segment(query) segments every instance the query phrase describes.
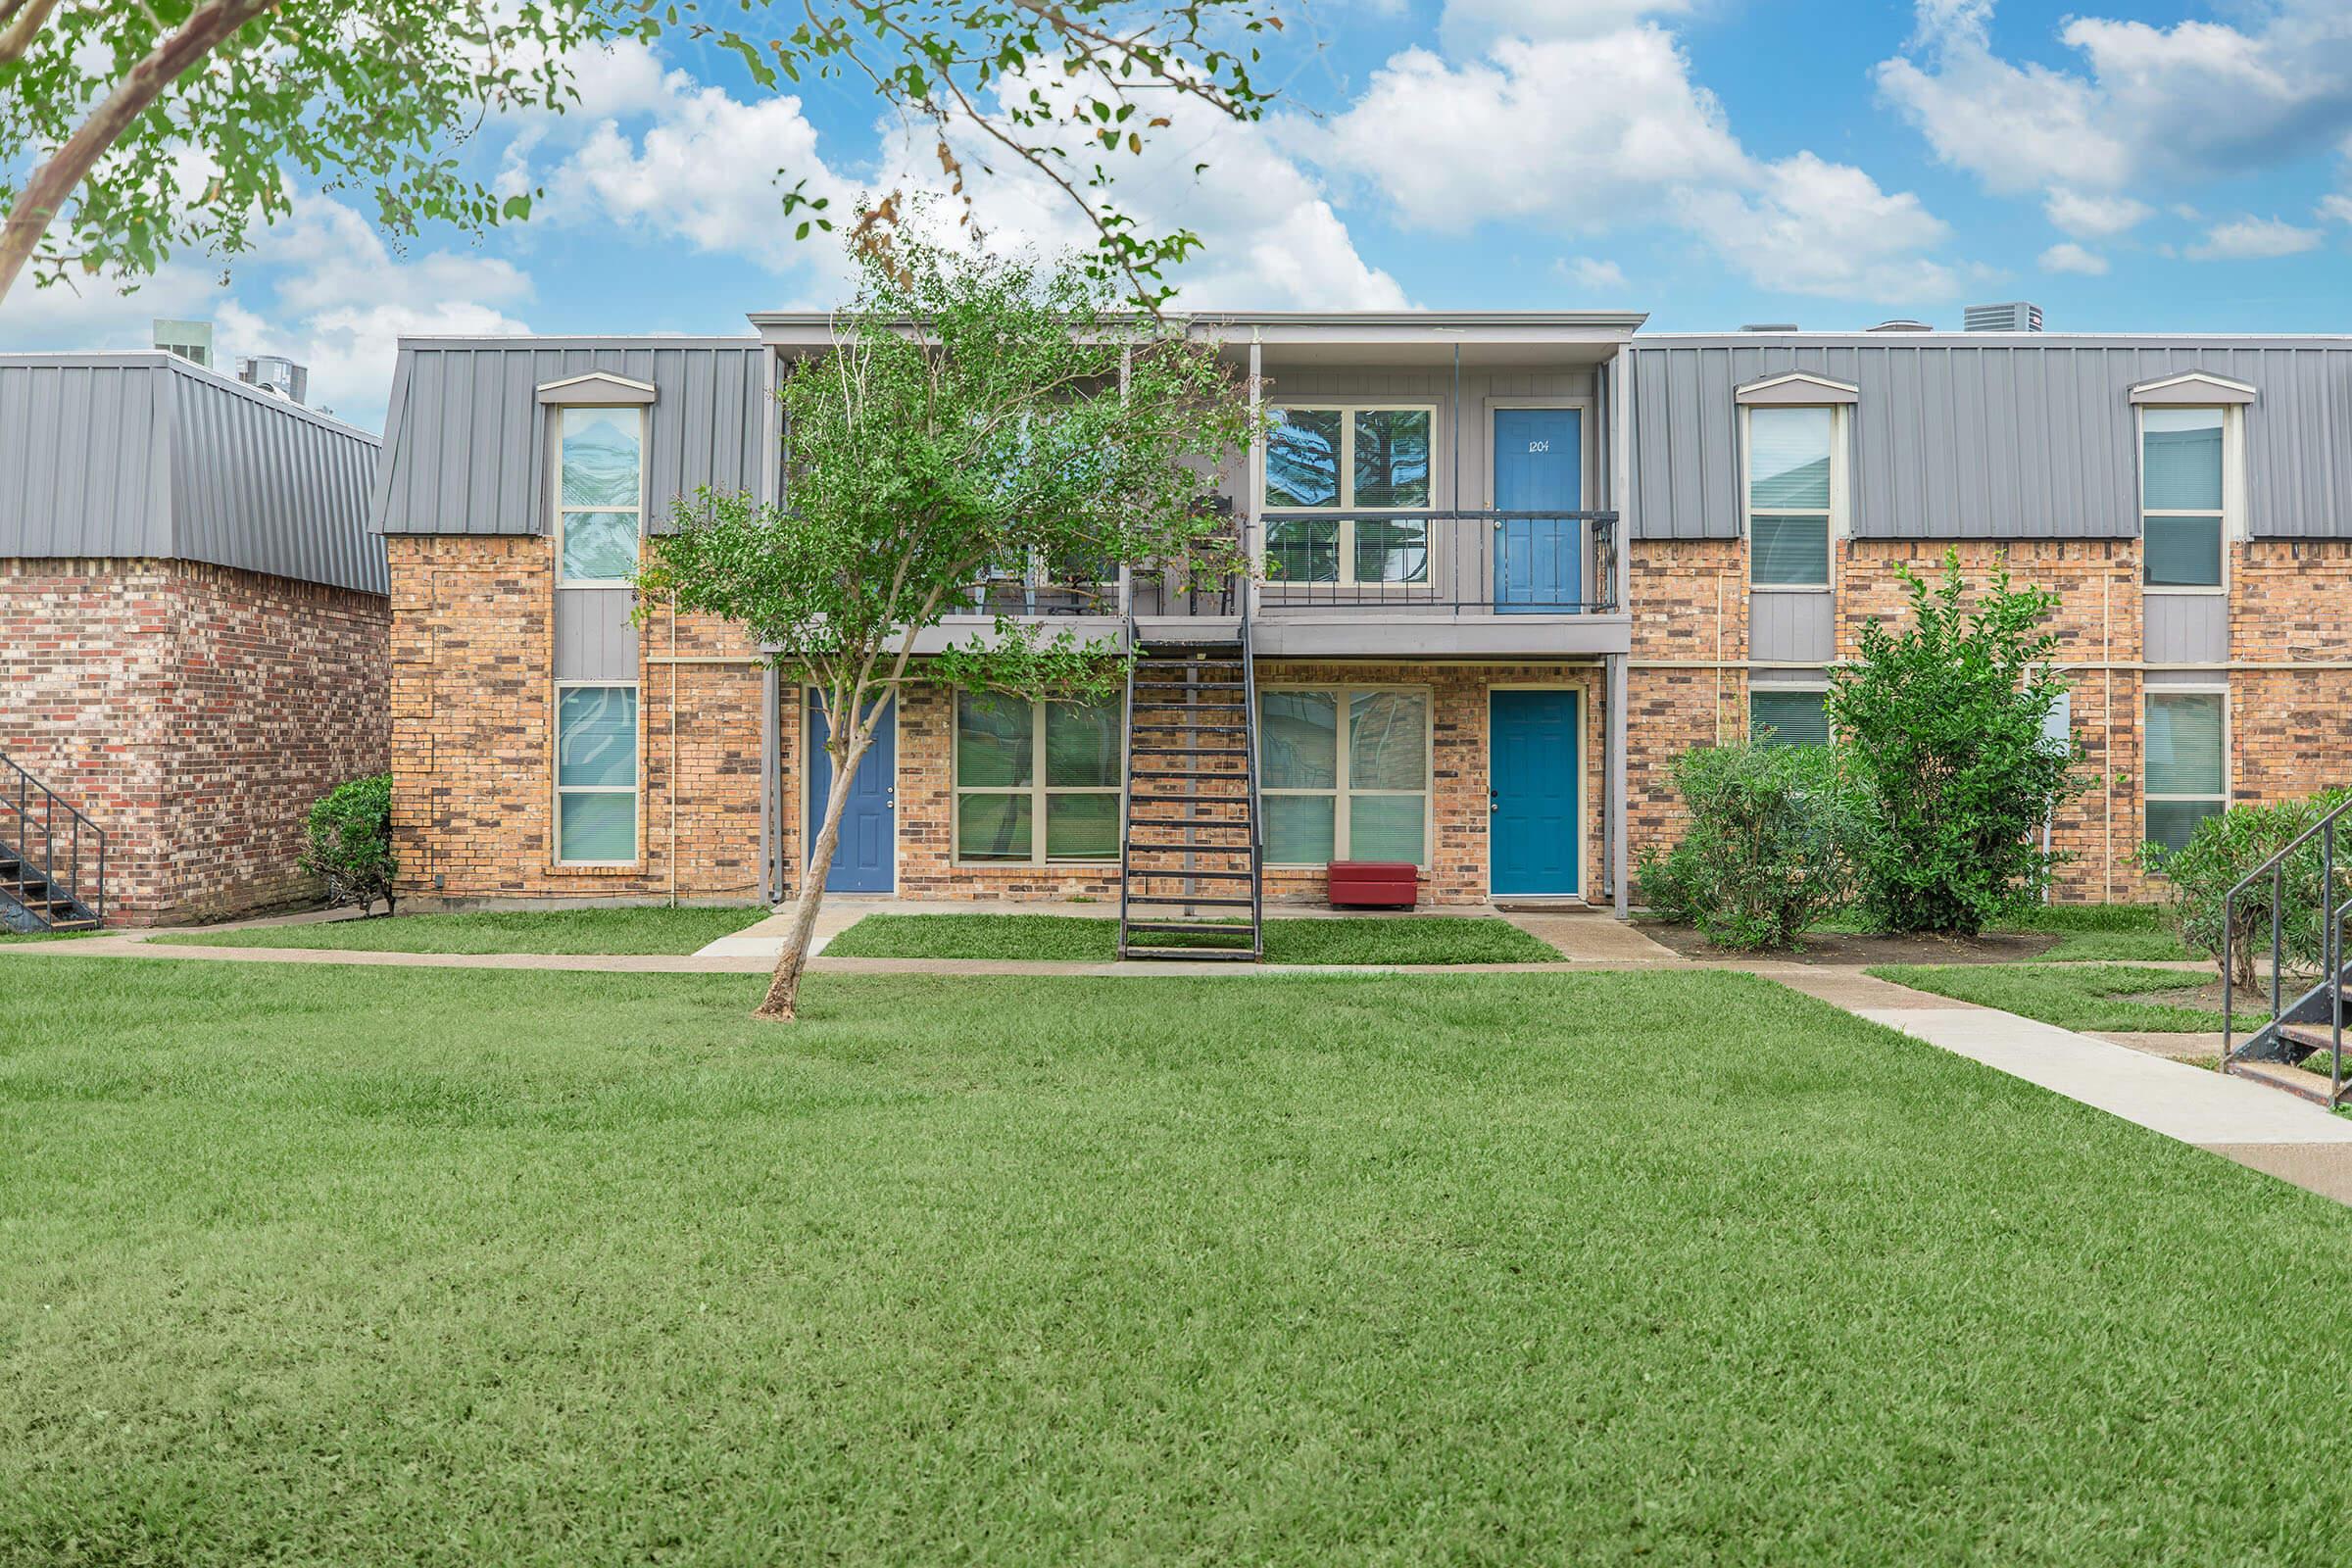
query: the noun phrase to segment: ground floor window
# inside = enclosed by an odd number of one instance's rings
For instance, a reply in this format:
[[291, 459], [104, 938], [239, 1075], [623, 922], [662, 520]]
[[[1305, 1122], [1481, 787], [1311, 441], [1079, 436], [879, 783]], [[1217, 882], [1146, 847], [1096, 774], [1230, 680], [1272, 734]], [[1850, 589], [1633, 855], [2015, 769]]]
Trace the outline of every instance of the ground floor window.
[[566, 863], [627, 863], [636, 860], [638, 715], [638, 689], [624, 685], [568, 685], [558, 688], [557, 761], [557, 860]]
[[1827, 745], [1830, 739], [1825, 690], [1750, 688], [1750, 738], [1763, 745]]
[[1339, 858], [1427, 863], [1430, 777], [1430, 698], [1426, 690], [1379, 688], [1271, 689], [1260, 693], [1260, 767], [1266, 861], [1276, 865], [1317, 865]]
[[2146, 694], [2144, 722], [2146, 840], [2174, 850], [2184, 846], [2202, 820], [2227, 808], [2227, 695], [2218, 691], [2150, 691]]
[[984, 694], [957, 693], [954, 752], [956, 856], [960, 862], [1111, 861], [1117, 858], [1121, 753], [1120, 715], [1116, 707], [1057, 701], [1034, 702]]

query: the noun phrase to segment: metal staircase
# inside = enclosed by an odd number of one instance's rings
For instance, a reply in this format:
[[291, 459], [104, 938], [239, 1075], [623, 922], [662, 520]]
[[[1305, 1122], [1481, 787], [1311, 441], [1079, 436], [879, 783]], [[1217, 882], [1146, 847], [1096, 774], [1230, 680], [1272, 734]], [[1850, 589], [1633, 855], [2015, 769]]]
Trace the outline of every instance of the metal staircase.
[[0, 755], [0, 927], [19, 932], [88, 930], [102, 925], [105, 914], [106, 835], [96, 824], [4, 755]]
[[[2350, 799], [2323, 816], [2233, 887], [2224, 903], [2222, 969], [2224, 974], [2223, 1072], [2249, 1078], [2335, 1108], [2346, 1100], [2344, 1042], [2347, 1003], [2352, 1001], [2352, 967], [2347, 967], [2343, 934], [2352, 906], [2337, 869], [2338, 823], [2352, 810]], [[2241, 899], [2267, 881], [2269, 926], [2269, 1021], [2240, 1044], [2235, 1043], [2233, 967], [2236, 914]], [[2286, 932], [2296, 931], [2300, 945], [2316, 949], [2318, 981], [2293, 997], [2284, 995], [2281, 981], [2288, 959]], [[2314, 1058], [2325, 1054], [2329, 1071], [2325, 1078], [2309, 1068]], [[2309, 866], [2310, 843], [2318, 841], [2318, 865]]]
[[1234, 630], [1208, 623], [1181, 640], [1140, 645], [1132, 615], [1127, 624], [1130, 659], [1126, 698], [1127, 760], [1123, 793], [1119, 954], [1122, 958], [1255, 961], [1262, 957], [1262, 856], [1252, 653], [1247, 615]]

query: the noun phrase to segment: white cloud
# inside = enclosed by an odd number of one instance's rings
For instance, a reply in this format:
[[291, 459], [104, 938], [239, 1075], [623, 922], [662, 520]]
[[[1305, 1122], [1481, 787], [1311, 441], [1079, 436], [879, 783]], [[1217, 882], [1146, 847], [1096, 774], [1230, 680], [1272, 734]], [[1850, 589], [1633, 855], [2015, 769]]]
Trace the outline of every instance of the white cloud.
[[1325, 128], [1316, 156], [1378, 190], [1403, 224], [1452, 234], [1494, 220], [1538, 222], [1564, 233], [1602, 233], [1629, 224], [1668, 221], [1698, 235], [1726, 264], [1767, 288], [1846, 298], [1912, 301], [1949, 297], [1958, 285], [1952, 270], [1923, 254], [1946, 243], [1950, 231], [1908, 192], [1886, 193], [1864, 171], [1804, 152], [1771, 162], [1750, 157], [1730, 128], [1719, 101], [1691, 78], [1689, 61], [1670, 32], [1644, 23], [1596, 36], [1498, 41], [1482, 61], [1456, 65], [1418, 48], [1400, 53], [1376, 72], [1363, 98]]
[[2352, 224], [2352, 195], [2338, 193], [2323, 197], [2316, 210], [2317, 216], [2327, 220]]
[[1628, 279], [1619, 265], [1612, 261], [1588, 257], [1565, 258], [1555, 264], [1555, 271], [1575, 287], [1590, 293], [1600, 293], [1625, 290]]
[[1679, 200], [1690, 227], [1709, 239], [1724, 261], [1766, 289], [1854, 299], [1926, 301], [1951, 298], [1959, 289], [1952, 270], [1924, 256], [1949, 238], [1949, 228], [1909, 193], [1886, 194], [1860, 169], [1829, 163], [1808, 151], [1762, 167], [1753, 195], [1727, 189], [1687, 191]]
[[2146, 204], [2125, 195], [2088, 195], [2064, 187], [2051, 188], [2044, 200], [2044, 211], [2050, 221], [2062, 231], [2083, 238], [2106, 238], [2128, 231], [2153, 215], [2154, 210]]
[[2294, 225], [2279, 220], [2247, 218], [2218, 223], [2209, 228], [2204, 239], [2182, 253], [2191, 260], [2273, 260], [2318, 249], [2323, 240], [2319, 230]]
[[1498, 38], [1542, 39], [1586, 37], [1615, 32], [1646, 18], [1682, 16], [1693, 11], [1696, 0], [1446, 0], [1441, 19], [1440, 35], [1449, 53], [1472, 53]]
[[2105, 258], [2075, 242], [2069, 241], [2053, 245], [2042, 252], [2038, 260], [2040, 268], [2047, 272], [2099, 276], [2109, 272], [2109, 264]]
[[2339, 0], [2279, 0], [2244, 28], [2194, 20], [2164, 28], [2133, 21], [2077, 16], [2058, 34], [2082, 60], [2079, 71], [2014, 63], [1996, 54], [1990, 38], [1993, 0], [1917, 0], [1917, 31], [1906, 53], [1882, 63], [1875, 74], [1882, 93], [1917, 125], [1940, 160], [1974, 174], [1995, 193], [2018, 193], [2045, 186], [2108, 192], [2150, 179], [2239, 175], [2291, 161], [2352, 128], [2352, 7]]

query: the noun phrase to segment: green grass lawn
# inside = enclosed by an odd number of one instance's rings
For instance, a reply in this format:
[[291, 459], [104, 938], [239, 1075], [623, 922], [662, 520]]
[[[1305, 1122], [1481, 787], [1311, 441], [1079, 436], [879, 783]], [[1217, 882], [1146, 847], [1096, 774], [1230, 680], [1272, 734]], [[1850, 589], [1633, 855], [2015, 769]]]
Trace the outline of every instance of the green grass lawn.
[[[1557, 950], [1503, 919], [1487, 917], [1417, 916], [1392, 919], [1269, 918], [1264, 924], [1265, 961], [1299, 964], [1414, 964], [1549, 962], [1562, 957]], [[942, 914], [916, 915], [872, 914], [836, 936], [824, 950], [827, 956], [913, 958], [1003, 958], [1107, 961], [1116, 957], [1117, 920], [1051, 915]], [[1151, 944], [1182, 945], [1184, 939], [1154, 933]]]
[[2005, 925], [2000, 929], [2056, 933], [2062, 937], [2056, 946], [2030, 961], [2163, 962], [2201, 959], [2208, 956], [2187, 948], [2163, 924], [2158, 906], [2146, 905], [2053, 905], [2040, 906], [2023, 918]]
[[800, 1027], [751, 1024], [757, 977], [369, 969], [29, 956], [6, 961], [12, 1007], [0, 1047], [0, 1554], [6, 1564], [948, 1562], [2273, 1563], [2340, 1561], [2352, 1476], [2331, 1462], [2352, 1342], [2352, 1212], [1749, 977], [1715, 972], [1228, 980], [814, 977]]
[[164, 944], [446, 954], [655, 955], [692, 954], [712, 940], [734, 933], [767, 916], [766, 907], [667, 907], [656, 906], [401, 915], [286, 926], [252, 927], [209, 934], [177, 933], [151, 939]]
[[[2188, 997], [2211, 980], [2208, 974], [2123, 964], [2088, 964], [2067, 967], [2025, 963], [1958, 965], [1886, 965], [1869, 968], [1866, 973], [1917, 989], [2005, 1010], [2070, 1029], [2090, 1030], [2220, 1033], [2221, 1008], [2193, 1002], [2186, 1004], [2128, 1000], [2135, 995], [2175, 990]], [[2268, 1021], [2267, 1004], [2258, 1012], [2247, 1011], [2248, 996], [2234, 1007], [2242, 1031]]]

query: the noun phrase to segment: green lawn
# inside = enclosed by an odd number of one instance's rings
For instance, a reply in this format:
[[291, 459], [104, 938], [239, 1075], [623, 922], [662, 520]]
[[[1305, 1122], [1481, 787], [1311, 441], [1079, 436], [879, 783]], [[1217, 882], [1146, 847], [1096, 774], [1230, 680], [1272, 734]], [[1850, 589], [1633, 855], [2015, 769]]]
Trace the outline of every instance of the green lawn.
[[[1409, 918], [1270, 918], [1264, 923], [1265, 957], [1268, 962], [1302, 964], [1415, 964], [1550, 962], [1561, 958], [1559, 951], [1501, 918], [1418, 916]], [[1116, 919], [1042, 915], [948, 914], [929, 915], [870, 914], [830, 941], [825, 956], [906, 958], [1004, 958], [1107, 961], [1116, 957]], [[1184, 938], [1153, 933], [1152, 944], [1183, 945]]]
[[[2211, 1032], [2218, 1036], [2223, 1021], [2219, 1006], [2126, 1000], [2135, 995], [2175, 990], [2189, 996], [2213, 978], [2208, 974], [2123, 964], [2089, 964], [2068, 967], [2029, 964], [1887, 965], [1869, 968], [1866, 973], [1917, 989], [2005, 1010], [2070, 1029], [2161, 1032]], [[2268, 1022], [2268, 1009], [2247, 1011], [2257, 998], [2246, 995], [2234, 1007], [2242, 1031]]]
[[2001, 927], [2008, 930], [2060, 933], [2060, 943], [2031, 961], [2166, 962], [2201, 959], [2207, 956], [2184, 947], [2163, 923], [2156, 905], [2053, 905], [2041, 906], [2023, 918]]
[[13, 1006], [0, 1050], [0, 1558], [15, 1564], [857, 1562], [2328, 1563], [2340, 1560], [2352, 1477], [2331, 1462], [2352, 1338], [2352, 1212], [1774, 987], [1725, 972], [1232, 980], [814, 977], [801, 1027], [749, 1023], [757, 977], [368, 969], [31, 956], [2, 961]]
[[449, 954], [652, 955], [692, 954], [711, 941], [740, 930], [767, 916], [766, 907], [666, 907], [657, 906], [402, 915], [298, 925], [255, 927], [207, 934], [179, 933], [151, 939], [164, 944]]

